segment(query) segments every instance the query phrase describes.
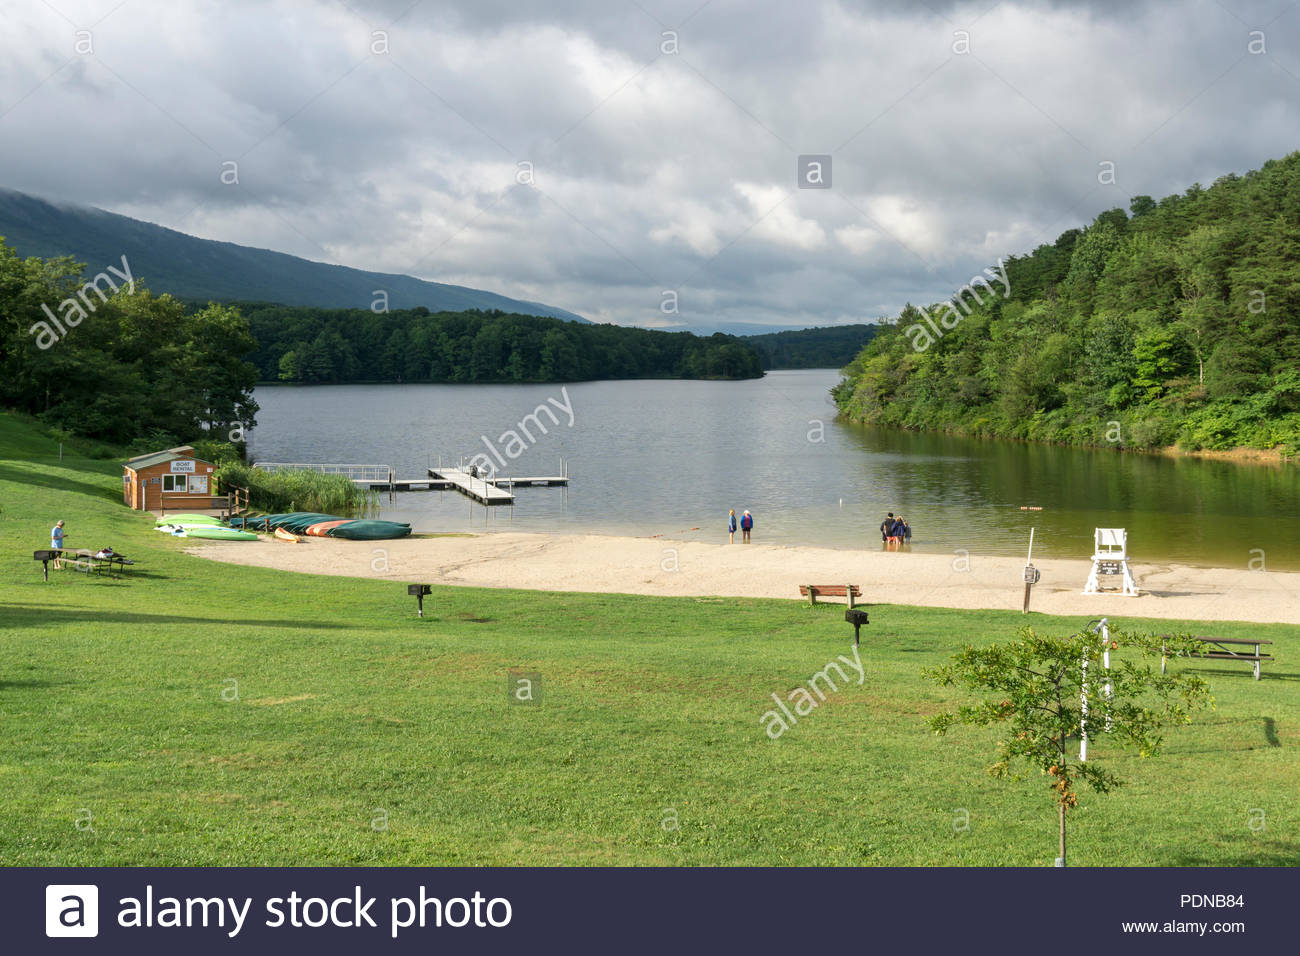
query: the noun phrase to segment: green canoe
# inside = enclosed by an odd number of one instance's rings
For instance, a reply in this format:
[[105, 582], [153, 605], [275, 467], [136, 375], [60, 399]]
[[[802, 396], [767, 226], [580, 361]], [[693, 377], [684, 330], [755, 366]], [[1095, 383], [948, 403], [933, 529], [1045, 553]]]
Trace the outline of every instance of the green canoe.
[[208, 525], [220, 525], [221, 521], [218, 517], [196, 514], [176, 514], [157, 518], [156, 525], [162, 525], [166, 524], [175, 525], [201, 524]]
[[258, 539], [257, 534], [220, 526], [194, 526], [186, 529], [186, 536], [192, 538], [198, 538], [245, 541]]

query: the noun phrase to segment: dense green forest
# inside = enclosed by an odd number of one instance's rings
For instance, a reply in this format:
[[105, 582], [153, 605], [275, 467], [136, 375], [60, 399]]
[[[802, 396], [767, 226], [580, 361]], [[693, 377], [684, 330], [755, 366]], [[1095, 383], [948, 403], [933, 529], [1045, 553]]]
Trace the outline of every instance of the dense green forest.
[[478, 311], [432, 313], [422, 308], [384, 313], [367, 310], [333, 310], [240, 302], [258, 344], [251, 356], [261, 380], [297, 383], [369, 382], [516, 382], [643, 378], [750, 378], [762, 375], [758, 354], [739, 339], [718, 333], [708, 337], [616, 326], [581, 324], [546, 317]]
[[251, 422], [257, 407], [251, 396], [257, 370], [243, 358], [255, 347], [246, 321], [235, 309], [215, 304], [195, 311], [170, 296], [150, 293], [125, 261], [95, 277], [93, 286], [85, 284], [81, 264], [70, 259], [20, 259], [12, 249], [0, 241], [0, 406], [25, 412], [62, 431], [114, 443], [164, 446], [197, 439], [207, 433], [224, 442], [234, 422]]
[[867, 324], [840, 325], [744, 336], [741, 340], [758, 351], [763, 369], [788, 369], [841, 368], [849, 362], [871, 338], [876, 326]]
[[1175, 445], [1190, 449], [1265, 448], [1300, 449], [1300, 152], [1242, 176], [1227, 174], [1207, 189], [1197, 185], [1157, 202], [1147, 195], [1132, 198], [1128, 212], [1118, 208], [1102, 212], [1088, 228], [1068, 230], [1056, 242], [1005, 262], [1006, 285], [998, 278], [963, 289], [949, 302], [921, 309], [908, 305], [844, 370], [845, 378], [832, 392], [843, 414], [850, 419], [892, 426], [1085, 445], [1151, 448]]

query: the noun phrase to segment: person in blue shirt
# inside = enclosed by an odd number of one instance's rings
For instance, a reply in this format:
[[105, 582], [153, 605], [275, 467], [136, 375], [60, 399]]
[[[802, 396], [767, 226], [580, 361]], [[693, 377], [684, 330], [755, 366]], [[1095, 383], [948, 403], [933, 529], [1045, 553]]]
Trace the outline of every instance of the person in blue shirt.
[[728, 525], [729, 537], [729, 543], [734, 543], [734, 535], [737, 529], [737, 519], [734, 509], [731, 509], [729, 513]]
[[910, 543], [911, 531], [910, 527], [906, 522], [903, 516], [900, 513], [896, 518], [893, 528], [893, 536], [900, 545]]
[[54, 559], [54, 567], [57, 569], [61, 567], [60, 556], [61, 551], [64, 547], [64, 520], [60, 519], [52, 529], [51, 534], [51, 541], [50, 548], [57, 552]]
[[754, 519], [748, 510], [745, 510], [741, 519], [740, 525], [742, 530], [742, 543], [750, 543], [751, 530], [754, 524]]

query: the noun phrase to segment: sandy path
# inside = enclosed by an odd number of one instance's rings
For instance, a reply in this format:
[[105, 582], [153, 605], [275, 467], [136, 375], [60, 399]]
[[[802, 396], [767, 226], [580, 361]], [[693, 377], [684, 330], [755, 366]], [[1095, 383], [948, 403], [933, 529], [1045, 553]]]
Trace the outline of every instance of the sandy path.
[[[735, 596], [797, 599], [799, 583], [853, 583], [862, 586], [865, 602], [979, 609], [1019, 609], [1023, 597], [1022, 559], [969, 555], [967, 571], [958, 557], [940, 554], [892, 553], [767, 545], [722, 545], [647, 538], [509, 532], [463, 537], [417, 538], [363, 543], [321, 538], [295, 545], [264, 538], [256, 542], [209, 542], [186, 551], [219, 561], [297, 571], [437, 584], [678, 596]], [[1085, 616], [1126, 615], [1176, 619], [1300, 623], [1300, 573], [1210, 569], [1173, 565], [1133, 564], [1142, 594], [1138, 598], [1080, 593], [1089, 571], [1089, 561], [1060, 559], [1035, 562], [1043, 576], [1034, 591], [1031, 609], [1047, 613]]]

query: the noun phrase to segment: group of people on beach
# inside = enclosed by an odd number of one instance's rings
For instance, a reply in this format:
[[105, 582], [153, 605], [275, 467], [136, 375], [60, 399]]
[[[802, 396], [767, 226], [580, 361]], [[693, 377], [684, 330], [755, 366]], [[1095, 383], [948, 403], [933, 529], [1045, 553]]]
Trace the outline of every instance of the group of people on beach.
[[737, 530], [738, 526], [742, 532], [742, 543], [750, 543], [754, 519], [749, 511], [745, 510], [738, 523], [735, 510], [731, 509], [729, 513], [728, 525], [729, 537], [729, 543], [734, 543], [734, 536]]
[[896, 516], [890, 511], [880, 526], [881, 537], [886, 549], [897, 550], [901, 545], [909, 542], [912, 534], [910, 527], [901, 514]]

